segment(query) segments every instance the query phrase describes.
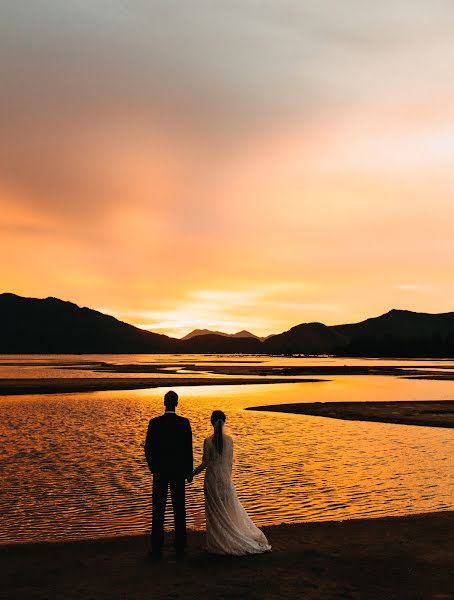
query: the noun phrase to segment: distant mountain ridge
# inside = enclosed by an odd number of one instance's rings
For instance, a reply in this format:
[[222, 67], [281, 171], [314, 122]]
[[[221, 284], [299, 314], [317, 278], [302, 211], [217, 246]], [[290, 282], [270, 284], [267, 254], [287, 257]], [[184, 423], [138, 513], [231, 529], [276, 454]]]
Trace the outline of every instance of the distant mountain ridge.
[[191, 338], [205, 335], [217, 335], [226, 337], [241, 338], [252, 338], [261, 340], [266, 339], [255, 335], [250, 332], [246, 330], [243, 330], [233, 334], [230, 334], [218, 331], [214, 331], [206, 329], [195, 329], [189, 333], [185, 336], [180, 339], [184, 340], [191, 339]]
[[143, 330], [110, 316], [89, 308], [80, 308], [76, 304], [55, 298], [40, 299], [23, 297], [10, 293], [2, 293], [0, 297], [0, 354], [103, 353], [213, 353], [333, 355], [345, 356], [396, 357], [454, 357], [454, 312], [433, 314], [394, 309], [380, 316], [364, 320], [358, 323], [329, 326], [316, 322], [299, 324], [285, 332], [270, 336], [263, 341], [249, 332], [243, 331], [232, 335], [207, 330], [179, 339]]

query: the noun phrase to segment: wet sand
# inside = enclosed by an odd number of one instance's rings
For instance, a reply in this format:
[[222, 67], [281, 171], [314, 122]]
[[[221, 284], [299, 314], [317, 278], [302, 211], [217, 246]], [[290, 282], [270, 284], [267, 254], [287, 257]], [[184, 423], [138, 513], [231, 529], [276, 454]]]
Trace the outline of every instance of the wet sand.
[[250, 407], [245, 410], [278, 412], [325, 417], [345, 420], [368, 421], [412, 425], [452, 428], [454, 427], [454, 400], [444, 401], [409, 401], [355, 402], [298, 403]]
[[[68, 369], [94, 373], [112, 373], [111, 377], [99, 376], [95, 377], [13, 378], [0, 378], [0, 395], [46, 394], [141, 389], [161, 387], [220, 385], [236, 385], [286, 383], [296, 383], [328, 381], [330, 376], [342, 375], [355, 376], [373, 375], [432, 380], [454, 380], [454, 373], [451, 366], [437, 368], [447, 370], [443, 372], [429, 370], [425, 372], [402, 365], [390, 366], [360, 366], [356, 365], [332, 366], [270, 366], [257, 359], [245, 364], [230, 364], [233, 360], [228, 361], [224, 364], [212, 364], [207, 361], [181, 363], [175, 360], [164, 363], [150, 364], [135, 363], [119, 364], [101, 361], [78, 363], [71, 361], [61, 361], [54, 364], [54, 368], [64, 371]], [[4, 366], [39, 366], [37, 362], [24, 363], [12, 362], [3, 363]]]
[[221, 378], [217, 377], [178, 377], [152, 377], [144, 378], [139, 377], [91, 378], [47, 378], [0, 379], [0, 395], [54, 394], [59, 393], [91, 392], [96, 391], [127, 390], [167, 387], [171, 388], [185, 386], [239, 385], [258, 384], [291, 383], [299, 383], [325, 381], [317, 379], [276, 378], [230, 377]]
[[153, 563], [147, 555], [148, 539], [144, 536], [54, 544], [0, 546], [2, 572], [1, 599], [28, 600], [51, 598], [55, 600], [108, 600], [125, 599], [129, 600], [225, 598], [330, 600], [334, 599], [385, 600], [447, 600], [454, 597], [454, 511], [415, 516], [278, 526], [263, 528], [274, 550], [269, 554], [249, 557], [216, 557], [206, 554], [203, 548], [204, 536], [202, 532], [190, 532], [188, 557], [181, 564], [175, 561], [169, 539], [162, 563]]
[[[180, 372], [182, 368], [195, 373], [199, 372], [214, 375], [222, 375], [242, 377], [258, 376], [265, 377], [288, 377], [305, 376], [326, 377], [338, 375], [349, 375], [353, 376], [376, 375], [401, 377], [405, 378], [454, 380], [454, 372], [451, 365], [437, 365], [436, 369], [423, 371], [419, 368], [411, 368], [407, 365], [341, 365], [297, 365], [275, 366], [267, 364], [265, 360], [248, 361], [247, 365], [241, 362], [228, 361], [231, 364], [209, 364], [196, 362], [192, 363], [188, 362], [183, 365], [177, 362], [162, 364], [146, 364], [140, 363], [120, 364], [105, 362], [92, 363], [77, 368], [95, 372], [124, 373], [164, 373], [168, 374]], [[70, 366], [62, 366], [62, 368], [73, 368]]]

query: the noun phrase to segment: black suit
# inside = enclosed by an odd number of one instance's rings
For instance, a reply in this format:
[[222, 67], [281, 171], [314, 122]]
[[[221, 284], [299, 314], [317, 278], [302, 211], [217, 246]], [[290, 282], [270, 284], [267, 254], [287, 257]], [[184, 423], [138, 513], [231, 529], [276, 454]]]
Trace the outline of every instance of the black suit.
[[185, 480], [193, 472], [192, 433], [189, 420], [167, 411], [164, 415], [151, 419], [149, 425], [145, 445], [145, 453], [149, 468], [153, 475], [152, 510], [152, 530], [151, 537], [153, 552], [159, 553], [162, 548], [164, 537], [164, 518], [168, 489], [170, 485], [175, 525], [175, 546], [178, 551], [182, 551], [186, 544]]

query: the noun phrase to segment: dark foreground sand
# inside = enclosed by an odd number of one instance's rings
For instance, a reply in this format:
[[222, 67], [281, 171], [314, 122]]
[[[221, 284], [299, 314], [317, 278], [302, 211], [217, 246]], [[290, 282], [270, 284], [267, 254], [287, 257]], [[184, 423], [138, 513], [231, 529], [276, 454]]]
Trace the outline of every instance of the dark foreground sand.
[[333, 418], [345, 420], [370, 421], [400, 424], [454, 428], [454, 400], [444, 401], [423, 401], [343, 402], [307, 403], [284, 404], [252, 407], [245, 410], [252, 410], [289, 413]]
[[0, 598], [7, 600], [59, 599], [110, 599], [190, 599], [205, 600], [231, 598], [266, 599], [306, 599], [416, 600], [421, 599], [446, 600], [454, 597], [454, 511], [416, 516], [279, 526], [263, 528], [274, 548], [271, 554], [241, 558], [208, 556], [203, 549], [204, 535], [198, 531], [189, 535], [190, 548], [185, 562], [177, 563], [169, 546], [162, 562], [155, 564], [147, 557], [148, 541], [146, 537], [129, 537], [58, 544], [24, 545], [0, 547], [2, 570]]
[[211, 377], [143, 377], [83, 378], [46, 378], [0, 379], [0, 395], [14, 395], [47, 394], [103, 391], [145, 389], [162, 387], [199, 386], [222, 385], [233, 385], [318, 382], [322, 380], [312, 379], [245, 377], [240, 378], [236, 377], [215, 378]]

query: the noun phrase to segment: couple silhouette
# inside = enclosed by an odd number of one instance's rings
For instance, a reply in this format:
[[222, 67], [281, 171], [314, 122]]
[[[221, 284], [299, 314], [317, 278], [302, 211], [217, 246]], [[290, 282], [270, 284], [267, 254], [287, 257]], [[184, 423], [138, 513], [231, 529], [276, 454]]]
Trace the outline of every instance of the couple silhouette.
[[237, 555], [256, 554], [270, 551], [271, 547], [262, 531], [255, 526], [239, 500], [231, 478], [233, 461], [233, 439], [224, 432], [226, 417], [222, 411], [216, 410], [210, 415], [214, 433], [205, 439], [203, 447], [203, 456], [201, 464], [194, 470], [193, 465], [193, 455], [192, 432], [189, 420], [176, 414], [178, 403], [178, 394], [171, 390], [164, 395], [165, 413], [150, 420], [145, 443], [145, 455], [150, 471], [153, 476], [152, 505], [151, 556], [157, 560], [161, 559], [164, 540], [164, 518], [169, 488], [174, 515], [175, 535], [174, 542], [177, 558], [184, 557], [187, 542], [185, 493], [186, 480], [190, 484], [194, 476], [205, 470], [204, 489], [207, 550], [211, 553], [225, 555]]

